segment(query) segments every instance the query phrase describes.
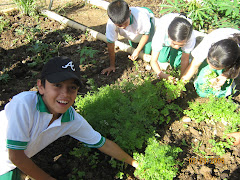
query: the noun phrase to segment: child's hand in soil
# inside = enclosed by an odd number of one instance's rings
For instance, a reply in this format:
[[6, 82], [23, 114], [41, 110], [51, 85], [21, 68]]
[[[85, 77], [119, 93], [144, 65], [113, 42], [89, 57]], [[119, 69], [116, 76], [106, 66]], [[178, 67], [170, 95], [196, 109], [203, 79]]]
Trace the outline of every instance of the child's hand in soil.
[[107, 73], [107, 77], [111, 72], [115, 72], [116, 68], [114, 67], [110, 67], [112, 66], [109, 67], [102, 70], [101, 74], [103, 74]]
[[235, 137], [235, 140], [233, 144], [234, 145], [239, 145], [240, 143], [240, 132], [234, 132], [232, 133], [228, 133], [227, 136], [229, 138], [233, 137], [234, 139]]

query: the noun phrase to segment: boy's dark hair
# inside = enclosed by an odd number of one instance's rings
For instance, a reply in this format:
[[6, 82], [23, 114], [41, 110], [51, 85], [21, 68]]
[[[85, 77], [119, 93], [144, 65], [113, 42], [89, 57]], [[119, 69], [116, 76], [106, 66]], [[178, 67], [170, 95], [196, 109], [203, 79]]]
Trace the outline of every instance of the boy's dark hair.
[[189, 40], [192, 34], [193, 28], [190, 22], [185, 18], [179, 17], [175, 17], [173, 21], [170, 24], [168, 28], [168, 33], [169, 37], [174, 41], [179, 42], [186, 40]]
[[128, 4], [125, 1], [121, 0], [116, 0], [112, 2], [111, 2], [108, 7], [107, 10], [108, 15], [110, 19], [111, 19], [114, 24], [123, 24], [130, 16], [130, 12]]
[[225, 71], [223, 74], [228, 78], [233, 79], [237, 77], [239, 73], [240, 67], [240, 49], [239, 45], [240, 39], [240, 34], [234, 34], [233, 37], [234, 38], [224, 39], [213, 44], [209, 50], [208, 55], [208, 62], [213, 66], [217, 68], [221, 68], [226, 70]]

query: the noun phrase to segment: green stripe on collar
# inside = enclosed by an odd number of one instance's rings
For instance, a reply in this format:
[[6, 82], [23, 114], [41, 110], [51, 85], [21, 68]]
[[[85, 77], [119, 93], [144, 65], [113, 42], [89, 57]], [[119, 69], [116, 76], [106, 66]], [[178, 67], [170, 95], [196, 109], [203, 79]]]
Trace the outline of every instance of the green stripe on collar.
[[38, 101], [36, 107], [38, 111], [42, 112], [46, 112], [49, 113], [48, 109], [45, 104], [42, 98], [42, 97], [39, 92], [37, 93]]
[[[36, 105], [37, 110], [41, 112], [46, 112], [50, 114], [50, 113], [42, 98], [42, 97], [39, 93], [38, 91], [37, 95], [38, 97], [38, 101]], [[71, 107], [62, 115], [61, 122], [68, 122], [74, 120], [74, 112], [72, 108]]]
[[130, 26], [133, 22], [133, 16], [131, 12], [130, 17], [130, 24], [129, 24]]

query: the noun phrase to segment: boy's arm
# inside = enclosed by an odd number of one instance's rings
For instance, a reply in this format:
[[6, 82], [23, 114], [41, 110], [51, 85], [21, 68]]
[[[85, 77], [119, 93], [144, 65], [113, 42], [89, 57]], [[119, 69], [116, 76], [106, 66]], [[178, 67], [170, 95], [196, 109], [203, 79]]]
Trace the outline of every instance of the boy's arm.
[[184, 81], [189, 81], [195, 73], [197, 73], [199, 67], [202, 63], [203, 62], [198, 62], [197, 59], [194, 58], [190, 64], [186, 69], [184, 73], [182, 75], [181, 79]]
[[52, 177], [41, 169], [29, 158], [25, 155], [24, 150], [18, 150], [8, 149], [9, 153], [9, 158], [12, 162], [15, 165], [23, 172], [36, 180], [54, 180], [56, 179]]
[[159, 79], [160, 78], [168, 79], [168, 78], [170, 75], [163, 73], [160, 68], [158, 63], [158, 59], [160, 52], [154, 51], [152, 51], [151, 60], [150, 62], [151, 66], [156, 73]]
[[143, 48], [147, 42], [149, 38], [149, 35], [142, 35], [142, 36], [139, 43], [137, 47], [133, 52], [131, 56], [129, 54], [128, 58], [132, 60], [136, 60], [139, 55], [140, 52]]
[[110, 140], [106, 139], [106, 140], [105, 144], [102, 147], [98, 148], [100, 151], [118, 160], [123, 161], [131, 165], [136, 168], [138, 166], [138, 162], [135, 160], [129, 155], [118, 146], [117, 144]]
[[189, 65], [189, 54], [188, 53], [184, 53], [183, 51], [181, 59], [181, 70], [180, 68], [181, 72], [181, 75], [183, 75], [186, 69]]
[[106, 68], [102, 70], [102, 74], [105, 74], [107, 71], [107, 76], [109, 75], [111, 71], [115, 72], [115, 43], [107, 43], [109, 55], [110, 63], [110, 67]]

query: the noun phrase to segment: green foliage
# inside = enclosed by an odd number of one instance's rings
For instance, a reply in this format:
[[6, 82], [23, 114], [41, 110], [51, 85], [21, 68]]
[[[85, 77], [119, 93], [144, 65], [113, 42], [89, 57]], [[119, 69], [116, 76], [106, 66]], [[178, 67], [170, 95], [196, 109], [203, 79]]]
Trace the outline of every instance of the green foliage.
[[64, 33], [66, 34], [62, 34], [61, 33], [62, 37], [66, 43], [74, 42], [75, 41], [74, 37], [71, 36], [71, 35]]
[[136, 159], [139, 163], [139, 167], [135, 170], [134, 175], [146, 180], [158, 180], [162, 179], [171, 180], [177, 175], [178, 169], [175, 165], [180, 164], [176, 159], [178, 155], [179, 152], [182, 152], [182, 149], [178, 147], [172, 147], [169, 145], [160, 145], [158, 141], [154, 138], [150, 138], [148, 141], [148, 144], [145, 150], [145, 154], [134, 153], [134, 159]]
[[118, 85], [116, 84], [112, 86], [107, 85], [107, 86], [99, 88], [98, 91], [89, 93], [83, 97], [78, 95], [75, 105], [77, 110], [97, 131], [101, 132], [103, 136], [109, 138], [118, 144], [122, 148], [130, 154], [137, 151], [138, 149], [142, 149], [144, 144], [151, 137], [155, 136], [156, 125], [171, 121], [171, 117], [175, 119], [181, 113], [181, 108], [174, 103], [168, 104], [161, 94], [162, 90], [167, 88], [161, 82], [154, 84], [149, 80], [145, 80], [144, 82], [134, 85], [130, 82], [125, 82]]
[[8, 19], [6, 19], [2, 16], [0, 16], [0, 32], [1, 34], [5, 27], [6, 29], [9, 25], [10, 20]]
[[164, 86], [165, 88], [161, 90], [163, 97], [166, 97], [166, 100], [169, 101], [176, 99], [181, 96], [182, 92], [185, 91], [186, 91], [185, 84], [182, 80], [173, 81], [175, 80], [172, 79], [168, 80], [164, 79], [158, 83], [160, 86]]
[[218, 141], [214, 139], [210, 139], [209, 142], [210, 143], [211, 143], [213, 147], [212, 147], [211, 151], [215, 153], [217, 153], [215, 154], [220, 156], [224, 155], [226, 153], [226, 149], [230, 149], [233, 144], [234, 140], [234, 138], [233, 138], [228, 139], [227, 137], [226, 141], [222, 140], [218, 140]]
[[184, 110], [184, 114], [186, 115], [192, 119], [196, 120], [196, 122], [206, 121], [207, 122], [212, 121], [210, 122], [215, 122], [217, 121], [222, 122], [226, 122], [229, 124], [224, 128], [226, 128], [226, 132], [235, 132], [239, 130], [240, 119], [239, 112], [236, 111], [238, 107], [238, 105], [234, 103], [230, 96], [228, 99], [223, 97], [222, 98], [218, 98], [211, 96], [210, 95], [209, 101], [204, 103], [196, 102], [190, 102], [189, 105], [189, 110]]
[[171, 0], [167, 0], [167, 4], [161, 4], [160, 7], [164, 8], [159, 12], [160, 14], [168, 12], [168, 13], [172, 12], [176, 12], [180, 13], [182, 12], [186, 13], [188, 17], [192, 19], [194, 29], [199, 30], [204, 30], [207, 32], [208, 29], [215, 29], [219, 28], [226, 27], [238, 28], [240, 24], [239, 21], [239, 15], [240, 3], [236, 0], [231, 1], [229, 0], [224, 1], [220, 0], [201, 0], [203, 1], [192, 0], [188, 2], [181, 0], [174, 0], [174, 2], [171, 2]]
[[6, 73], [4, 73], [0, 75], [0, 82], [3, 83], [7, 83], [10, 78], [8, 74]]
[[13, 0], [14, 2], [20, 10], [23, 13], [27, 15], [33, 16], [37, 14], [36, 6], [37, 0]]
[[37, 40], [32, 46], [32, 47], [27, 50], [31, 52], [34, 54], [35, 54], [32, 58], [33, 62], [28, 64], [30, 65], [28, 66], [32, 67], [38, 65], [40, 63], [44, 63], [48, 61], [52, 56], [54, 54], [58, 52], [58, 45], [57, 47], [54, 43], [48, 44], [44, 43], [41, 41]]
[[94, 55], [98, 52], [100, 51], [96, 50], [93, 50], [92, 47], [88, 47], [87, 46], [83, 47], [83, 48], [76, 51], [77, 52], [80, 54], [80, 64], [82, 64], [86, 61], [87, 61], [88, 58], [92, 59], [91, 62], [96, 63], [96, 60], [93, 60]]
[[83, 179], [84, 175], [85, 177], [85, 172], [83, 171], [81, 171], [76, 168], [74, 168], [72, 172], [72, 174], [76, 174], [77, 175], [72, 175], [70, 178], [70, 180], [79, 180]]

